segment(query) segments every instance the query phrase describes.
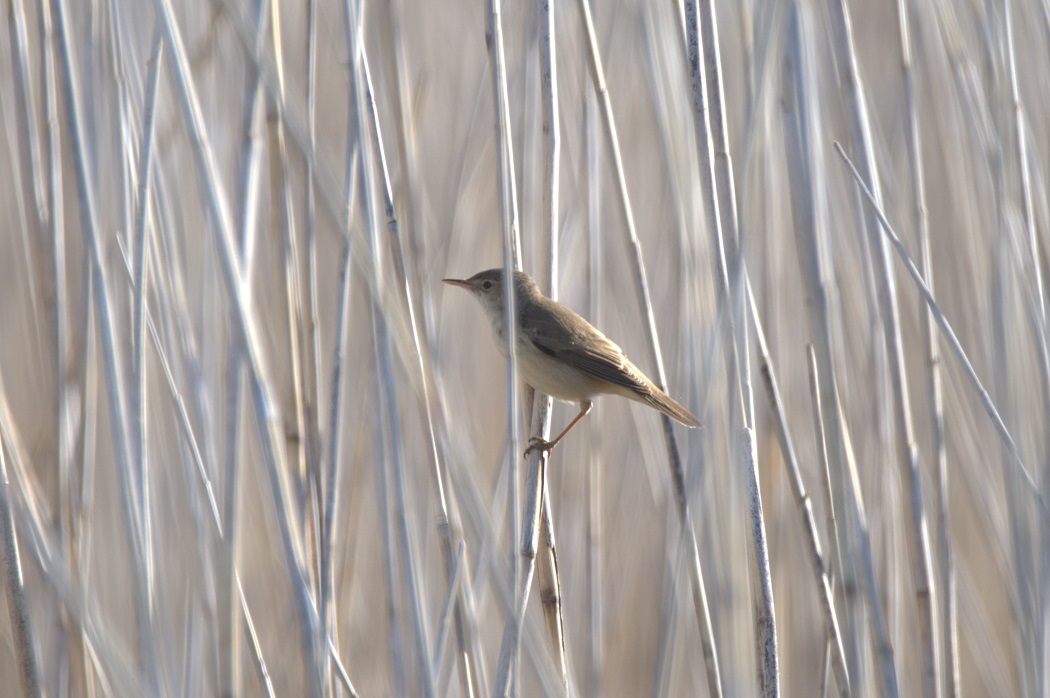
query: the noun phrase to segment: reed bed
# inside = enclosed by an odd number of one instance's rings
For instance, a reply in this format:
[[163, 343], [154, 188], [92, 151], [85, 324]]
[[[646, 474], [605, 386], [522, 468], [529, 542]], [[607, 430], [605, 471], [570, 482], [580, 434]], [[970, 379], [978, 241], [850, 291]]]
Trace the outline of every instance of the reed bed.
[[[1046, 695], [1050, 687], [1050, 325], [1047, 318], [1050, 12], [1046, 2], [646, 1], [429, 2], [161, 0], [8, 0], [0, 32], [0, 217], [0, 530], [6, 623], [0, 623], [0, 693], [31, 696], [221, 695], [226, 696]], [[607, 396], [552, 454], [521, 454], [530, 437], [555, 434], [576, 412], [535, 393], [501, 357], [473, 300], [439, 282], [497, 266], [522, 269], [616, 340], [642, 369], [705, 423], [692, 431], [630, 401]]]

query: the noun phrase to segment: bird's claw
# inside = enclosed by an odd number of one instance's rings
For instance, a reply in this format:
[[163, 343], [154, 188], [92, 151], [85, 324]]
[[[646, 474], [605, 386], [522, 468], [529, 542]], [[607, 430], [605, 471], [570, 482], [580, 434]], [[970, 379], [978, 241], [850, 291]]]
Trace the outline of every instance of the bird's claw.
[[554, 442], [547, 441], [535, 436], [534, 436], [529, 439], [529, 444], [524, 452], [523, 456], [526, 460], [532, 451], [544, 451], [549, 454], [554, 448]]

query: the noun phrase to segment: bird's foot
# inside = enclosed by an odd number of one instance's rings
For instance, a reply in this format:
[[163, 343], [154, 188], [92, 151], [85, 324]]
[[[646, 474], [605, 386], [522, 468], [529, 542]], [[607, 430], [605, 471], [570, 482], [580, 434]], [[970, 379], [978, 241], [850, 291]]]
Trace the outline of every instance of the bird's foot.
[[556, 443], [557, 442], [547, 441], [534, 436], [529, 439], [529, 444], [524, 452], [523, 457], [527, 460], [531, 451], [538, 451], [550, 453], [553, 449]]

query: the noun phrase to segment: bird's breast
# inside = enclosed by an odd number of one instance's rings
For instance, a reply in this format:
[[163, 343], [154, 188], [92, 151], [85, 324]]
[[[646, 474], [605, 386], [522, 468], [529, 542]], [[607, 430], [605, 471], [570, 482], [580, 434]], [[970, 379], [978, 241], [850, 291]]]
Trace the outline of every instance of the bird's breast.
[[537, 390], [558, 399], [577, 403], [591, 399], [594, 395], [604, 392], [602, 382], [540, 350], [529, 339], [519, 338], [517, 350], [519, 371], [523, 379]]
[[504, 332], [504, 313], [501, 312], [492, 314], [490, 324], [494, 338], [501, 353], [506, 357], [507, 351], [506, 340]]

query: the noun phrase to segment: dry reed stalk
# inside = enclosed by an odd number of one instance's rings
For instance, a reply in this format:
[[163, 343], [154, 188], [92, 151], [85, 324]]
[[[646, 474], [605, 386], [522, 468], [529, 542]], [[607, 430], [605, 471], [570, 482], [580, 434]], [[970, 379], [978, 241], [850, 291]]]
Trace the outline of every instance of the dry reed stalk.
[[[282, 340], [287, 352], [287, 369], [291, 383], [290, 420], [285, 432], [285, 453], [290, 462], [300, 493], [305, 483], [312, 482], [317, 470], [315, 464], [307, 462], [307, 423], [313, 421], [313, 416], [308, 416], [304, 395], [305, 371], [302, 356], [304, 328], [296, 215], [293, 201], [284, 123], [275, 97], [268, 95], [266, 101], [266, 126], [269, 173], [269, 199], [271, 215], [280, 240], [280, 267], [278, 279], [283, 289], [285, 312]], [[286, 83], [280, 14], [272, 4], [269, 15], [270, 36], [278, 78], [278, 89], [283, 96]], [[300, 495], [297, 503], [303, 520], [307, 554], [310, 558], [310, 566], [316, 576], [320, 563], [315, 557], [317, 546], [312, 503]]]
[[334, 588], [334, 558], [335, 523], [338, 514], [340, 499], [336, 495], [340, 488], [346, 469], [339, 466], [343, 461], [342, 449], [343, 445], [341, 421], [345, 388], [344, 367], [346, 356], [345, 344], [350, 323], [351, 282], [349, 247], [345, 244], [339, 267], [339, 300], [337, 308], [336, 340], [333, 353], [329, 415], [326, 486], [323, 510], [321, 557], [321, 608], [326, 610], [322, 617], [328, 634], [334, 634], [337, 628], [333, 602]]
[[[488, 592], [485, 581], [494, 581], [494, 593], [500, 609], [509, 616], [518, 612], [519, 593], [506, 582], [505, 558], [501, 554], [502, 546], [499, 540], [499, 528], [496, 522], [505, 521], [505, 512], [499, 508], [490, 513], [489, 502], [505, 503], [507, 485], [504, 481], [498, 485], [494, 494], [480, 491], [478, 482], [467, 472], [460, 469], [451, 470], [452, 480], [451, 488], [457, 492], [460, 504], [464, 512], [464, 525], [476, 531], [481, 539], [475, 558], [478, 569], [477, 575], [482, 581], [475, 589], [475, 598], [484, 598]], [[550, 657], [549, 645], [537, 623], [527, 620], [521, 629], [524, 640], [522, 644], [525, 654], [538, 674], [544, 694], [559, 694], [561, 690], [561, 681], [555, 670], [554, 663], [545, 660]], [[473, 454], [473, 444], [459, 444], [453, 454]], [[509, 622], [505, 622], [503, 628], [503, 638], [507, 638], [508, 629], [513, 630]], [[495, 681], [500, 681], [500, 671], [498, 666]], [[476, 612], [468, 608], [468, 615], [476, 616]], [[501, 658], [505, 654], [501, 645]]]
[[730, 426], [738, 445], [738, 453], [748, 486], [753, 549], [757, 567], [755, 604], [756, 642], [760, 666], [761, 694], [770, 698], [779, 695], [779, 665], [772, 580], [754, 444], [754, 408], [747, 331], [743, 239], [739, 225], [733, 167], [730, 150], [715, 7], [712, 1], [685, 0], [685, 27], [695, 138], [707, 202], [708, 230], [712, 237], [711, 249], [718, 251], [714, 263], [722, 317], [728, 377], [731, 393]]
[[[1002, 9], [1005, 46], [1000, 48], [1000, 55], [1005, 54], [1013, 121], [1012, 137], [1021, 209], [1023, 213], [1025, 242], [1010, 245], [1012, 255], [1024, 257], [1016, 262], [1024, 276], [1022, 286], [1039, 357], [1038, 366], [1042, 381], [1041, 400], [1044, 413], [1050, 414], [1050, 330], [1047, 322], [1046, 301], [1036, 222], [1031, 167], [1029, 163], [1031, 135], [1028, 128], [1025, 103], [1020, 92], [1011, 3], [1005, 3]], [[1027, 635], [1022, 641], [1031, 692], [1039, 694], [1045, 693], [1047, 680], [1046, 657], [1049, 648], [1046, 620], [1050, 615], [1050, 555], [1042, 555], [1038, 571], [1034, 563], [1030, 572], [1023, 568], [1028, 566], [1032, 545], [1030, 541], [1016, 552], [1019, 567], [1017, 597], [1021, 604], [1020, 625]], [[999, 201], [1003, 211], [1004, 233], [1000, 240], [1004, 242], [1017, 234], [1017, 225], [1008, 225], [1012, 196], [1008, 197], [1004, 191]], [[1031, 538], [1040, 538], [1044, 551], [1050, 539], [1050, 527], [1043, 521]], [[1050, 496], [1050, 479], [1044, 471], [1041, 493], [1044, 499]], [[1008, 128], [1000, 125], [1001, 143], [1009, 142]], [[1044, 449], [1050, 449], [1050, 429], [1042, 437]], [[1010, 507], [1012, 516], [1025, 510], [1020, 507]], [[1034, 577], [1039, 581], [1034, 583], [1027, 582]], [[1029, 522], [1018, 522], [1030, 528]], [[1001, 157], [1005, 161], [1009, 156], [1004, 153]]]
[[556, 669], [561, 680], [564, 695], [571, 696], [570, 675], [566, 651], [565, 629], [561, 587], [548, 478], [546, 466], [541, 473], [544, 486], [540, 523], [542, 532], [538, 554], [538, 589], [546, 623], [547, 635], [555, 660]]
[[321, 670], [323, 659], [316, 607], [311, 597], [305, 553], [296, 515], [292, 513], [294, 502], [281, 447], [283, 436], [273, 410], [273, 398], [270, 392], [269, 370], [264, 360], [252, 307], [243, 284], [243, 274], [232, 233], [232, 224], [226, 197], [219, 175], [183, 44], [169, 0], [155, 0], [158, 19], [173, 58], [168, 62], [177, 90], [186, 126], [191, 134], [205, 200], [214, 225], [223, 279], [233, 307], [234, 326], [242, 341], [255, 416], [261, 438], [262, 456], [277, 519], [285, 565], [295, 592], [303, 652], [306, 657], [308, 692], [313, 696], [321, 693]]
[[829, 645], [831, 664], [839, 690], [839, 695], [845, 698], [851, 694], [850, 683], [832, 589], [819, 539], [817, 524], [813, 512], [812, 503], [804, 485], [765, 337], [748, 278], [747, 289], [750, 308], [759, 350], [760, 368], [774, 420], [775, 429], [794, 498], [800, 514], [803, 533], [806, 542], [810, 566], [814, 573], [817, 595], [821, 609], [826, 641]]
[[[820, 464], [822, 492], [826, 511], [826, 528], [830, 540], [829, 553], [828, 589], [833, 603], [836, 586], [835, 567], [841, 568], [841, 554], [842, 546], [839, 540], [840, 527], [837, 523], [832, 492], [831, 476], [823, 418], [819, 402], [819, 387], [816, 382], [816, 372], [810, 370], [809, 384], [813, 417], [814, 432]], [[826, 696], [831, 677], [832, 654], [835, 650], [830, 639], [826, 637], [820, 696]], [[812, 344], [806, 344], [807, 361], [812, 364], [816, 361]], [[848, 673], [844, 648], [840, 647], [845, 669]]]
[[22, 695], [28, 698], [41, 696], [42, 692], [38, 676], [37, 661], [33, 643], [34, 633], [27, 604], [21, 558], [18, 545], [16, 528], [11, 505], [11, 489], [7, 471], [3, 439], [0, 435], [0, 536], [3, 548], [2, 558], [3, 562], [7, 606], [16, 653], [19, 679]]
[[[346, 478], [351, 475], [343, 465], [344, 428], [342, 430], [346, 386], [350, 381], [346, 378], [348, 333], [351, 326], [352, 257], [350, 240], [345, 240], [340, 251], [338, 269], [338, 301], [336, 313], [335, 336], [330, 376], [328, 441], [323, 488], [320, 557], [321, 566], [320, 595], [321, 621], [333, 647], [332, 654], [338, 657], [339, 647], [331, 638], [337, 636], [335, 595], [335, 551], [336, 525], [342, 506], [342, 500], [339, 496]], [[346, 173], [342, 225], [349, 229], [356, 216], [359, 190], [357, 186], [361, 157], [361, 147], [355, 136], [352, 120], [347, 119], [347, 140], [345, 163]], [[349, 34], [352, 21], [351, 9], [348, 3], [345, 8]], [[312, 194], [315, 177], [310, 176]], [[390, 557], [384, 554], [384, 563], [388, 563]], [[317, 154], [311, 147], [311, 155]], [[390, 574], [389, 564], [385, 571]]]
[[[949, 503], [948, 470], [940, 370], [940, 351], [935, 322], [924, 304], [921, 309], [925, 321], [922, 325], [926, 349], [926, 379], [934, 471], [937, 484], [937, 516], [939, 536], [936, 543], [936, 564], [941, 581], [939, 629], [940, 628], [943, 685], [949, 698], [956, 698], [960, 692], [960, 683], [955, 595], [956, 582], [952, 556], [952, 536], [949, 528], [948, 511]], [[919, 242], [921, 262], [926, 283], [933, 289], [932, 266], [922, 150], [911, 39], [909, 8], [905, 0], [898, 0], [898, 19], [900, 27], [908, 153], [914, 202], [912, 223]]]
[[[34, 230], [42, 232], [47, 229], [49, 218], [56, 214], [46, 195], [37, 125], [36, 102], [32, 97], [27, 27], [23, 0], [10, 0], [7, 10], [8, 26], [15, 98], [19, 137], [18, 142], [18, 160], [25, 211], [32, 214], [32, 220], [27, 220], [23, 234], [28, 235]], [[39, 251], [40, 247], [36, 244], [30, 247]], [[37, 255], [41, 261], [45, 255]]]
[[[511, 131], [503, 32], [501, 0], [489, 0], [486, 39], [488, 44], [496, 118], [496, 137], [498, 145], [498, 176], [502, 217], [502, 264], [504, 273], [505, 333], [508, 360], [507, 379], [508, 431], [510, 438], [510, 451], [508, 465], [508, 499], [512, 550], [524, 534], [519, 523], [519, 512], [531, 518], [539, 513], [539, 500], [531, 483], [526, 483], [525, 502], [535, 502], [535, 509], [522, 509], [523, 501], [519, 492], [520, 464], [517, 454], [520, 446], [520, 432], [517, 411], [521, 402], [516, 346], [516, 317], [513, 271], [522, 271], [513, 143]], [[511, 555], [511, 578], [517, 599], [504, 629], [492, 696], [517, 694], [520, 677], [520, 650], [522, 614], [516, 609], [525, 607], [531, 582], [532, 564], [524, 571], [515, 553]], [[533, 389], [526, 386], [523, 404], [532, 405]], [[528, 546], [522, 542], [523, 557]]]
[[[368, 105], [370, 136], [375, 141], [383, 188], [384, 213], [386, 217], [396, 281], [403, 291], [416, 362], [423, 397], [422, 403], [426, 425], [435, 491], [438, 495], [439, 515], [437, 528], [441, 541], [443, 558], [450, 585], [455, 575], [455, 562], [452, 557], [452, 530], [444, 488], [444, 466], [439, 455], [429, 392], [430, 380], [423, 357], [424, 353], [419, 337], [413, 290], [409, 281], [402, 237], [398, 220], [384, 142], [379, 122], [367, 52], [361, 47], [361, 59], [365, 88], [364, 96]], [[455, 597], [453, 611], [456, 633], [458, 663], [461, 685], [469, 695], [481, 695], [482, 686], [478, 669], [480, 660], [470, 639], [477, 631], [473, 624], [468, 624], [463, 612], [463, 593], [470, 588], [462, 584]]]
[[[321, 347], [318, 289], [317, 235], [315, 177], [305, 176], [304, 207], [305, 211], [306, 279], [306, 323], [301, 329], [301, 342], [305, 346], [303, 386], [305, 401], [305, 439], [306, 456], [311, 472], [313, 491], [319, 508], [325, 506], [325, 476], [321, 435], [320, 405], [322, 400], [320, 383]], [[316, 157], [316, 116], [317, 0], [307, 0], [306, 19], [306, 64], [305, 68], [306, 98], [307, 149], [311, 156]], [[324, 608], [324, 588], [323, 561], [319, 559], [317, 572], [319, 605], [319, 617], [331, 645], [339, 639], [329, 629], [326, 617], [328, 608]], [[321, 509], [319, 529], [319, 536], [323, 536], [325, 510]], [[324, 549], [324, 541], [318, 539], [318, 549]]]
[[[40, 3], [40, 30], [42, 46], [42, 76], [47, 126], [46, 133], [48, 233], [51, 245], [54, 296], [53, 329], [55, 344], [55, 375], [74, 373], [70, 337], [69, 301], [65, 247], [65, 224], [60, 111], [55, 60], [55, 45], [49, 3]], [[80, 573], [78, 550], [80, 523], [75, 485], [78, 479], [75, 473], [77, 435], [74, 431], [70, 389], [60, 383], [56, 385], [58, 470], [59, 478], [57, 511], [65, 555], [68, 559], [72, 577], [77, 581]], [[70, 690], [79, 695], [87, 693], [88, 673], [85, 631], [76, 615], [63, 608], [62, 614], [67, 626], [68, 647], [66, 654], [70, 669]]]
[[68, 122], [71, 130], [71, 145], [77, 172], [77, 182], [82, 231], [89, 254], [94, 291], [94, 306], [99, 327], [107, 389], [108, 405], [122, 499], [122, 510], [131, 549], [136, 630], [138, 634], [140, 668], [145, 677], [146, 685], [156, 691], [160, 687], [152, 615], [152, 576], [149, 567], [147, 532], [144, 528], [144, 513], [139, 505], [140, 490], [130, 449], [123, 370], [121, 366], [114, 319], [102, 250], [103, 244], [97, 218], [94, 169], [89, 162], [87, 136], [82, 120], [79, 83], [74, 68], [69, 32], [66, 20], [64, 0], [52, 0], [51, 10], [54, 14], [57, 41], [62, 62], [62, 75]]
[[[635, 287], [645, 322], [646, 344], [656, 368], [656, 384], [663, 390], [667, 384], [640, 244], [637, 234], [619, 143], [619, 139], [588, 0], [580, 0], [578, 5], [583, 16], [591, 74], [600, 108], [603, 128], [615, 169], [617, 184], [617, 200], [624, 220], [627, 237], [625, 242]], [[712, 696], [722, 696], [722, 685], [715, 642], [699, 554], [699, 546], [689, 512], [684, 473], [671, 421], [666, 415], [661, 415], [661, 419], [679, 522], [686, 536], [686, 543], [691, 551], [689, 567], [695, 614], [705, 663], [709, 690]]]
[[7, 458], [8, 477], [16, 496], [10, 500], [19, 505], [12, 508], [14, 525], [26, 543], [26, 555], [41, 570], [41, 578], [47, 582], [48, 588], [63, 605], [70, 625], [83, 634], [85, 673], [100, 682], [104, 687], [115, 686], [110, 692], [125, 695], [140, 695], [145, 689], [137, 665], [137, 657], [129, 655], [128, 648], [115, 642], [97, 608], [89, 604], [84, 590], [75, 576], [81, 574], [78, 557], [69, 562], [61, 545], [55, 545], [50, 532], [52, 521], [45, 496], [31, 470], [33, 465], [17, 429], [13, 411], [7, 401], [7, 393], [0, 374], [0, 440]]
[[[860, 578], [871, 618], [868, 630], [878, 666], [877, 673], [880, 695], [889, 698], [894, 698], [899, 694], [893, 658], [893, 649], [890, 643], [876, 577], [864, 503], [848, 431], [843, 428], [844, 452], [848, 470], [846, 474], [851, 497], [852, 513], [856, 525], [857, 539], [855, 544], [859, 551]], [[811, 348], [808, 354], [812, 397], [819, 424], [824, 424], [819, 371], [815, 352]], [[839, 421], [845, 427], [844, 415], [840, 414]]]
[[[245, 634], [257, 668], [265, 666], [245, 600], [234, 604], [235, 594], [240, 593], [237, 569], [237, 547], [240, 534], [241, 444], [239, 436], [244, 378], [243, 359], [240, 340], [229, 339], [227, 366], [227, 441], [223, 459], [224, 473], [223, 531], [217, 579], [219, 605], [226, 611], [219, 623], [218, 642], [224, 648], [219, 657], [219, 691], [225, 695], [237, 695], [243, 692], [240, 666], [242, 610]], [[245, 82], [241, 123], [242, 142], [240, 150], [238, 197], [237, 244], [241, 268], [252, 269], [255, 246], [261, 157], [260, 139], [256, 135], [255, 123], [262, 110], [260, 71], [253, 66], [249, 66], [250, 75]], [[252, 7], [255, 45], [261, 48], [265, 37], [265, 17], [262, 0], [257, 0]], [[259, 671], [262, 682], [272, 695], [273, 688], [267, 671]]]
[[[440, 618], [431, 661], [435, 673], [439, 678], [439, 685], [443, 685], [443, 676], [439, 673], [442, 665], [442, 659], [445, 652], [449, 627], [452, 621], [454, 610], [458, 604], [464, 573], [466, 547], [464, 541], [460, 541], [453, 561], [448, 591]], [[464, 690], [469, 693], [474, 689], [469, 676], [464, 685]], [[462, 666], [458, 661], [456, 666]]]
[[261, 646], [252, 616], [239, 579], [235, 579], [240, 609], [244, 619], [244, 630], [254, 667], [259, 675], [259, 679], [268, 698], [276, 698], [276, 694], [268, 667], [263, 657]]
[[[144, 306], [143, 311], [144, 330], [148, 330], [152, 346], [165, 381], [165, 385], [178, 414], [178, 425], [190, 454], [193, 463], [200, 494], [211, 517], [210, 523], [217, 537], [223, 537], [224, 531], [211, 479], [208, 474], [201, 449], [193, 429], [192, 420], [185, 398], [179, 389], [170, 360], [149, 308]], [[118, 240], [127, 281], [132, 284], [133, 270], [126, 251]], [[165, 300], [165, 291], [159, 289], [158, 296]], [[139, 293], [138, 289], [133, 287], [135, 294]]]
[[[417, 561], [409, 529], [404, 444], [390, 333], [385, 312], [373, 301], [371, 309], [375, 355], [378, 370], [380, 413], [379, 424], [380, 438], [387, 440], [388, 457], [384, 459], [379, 481], [386, 481], [387, 496], [391, 497], [392, 511], [387, 512], [396, 528], [397, 547], [406, 585], [413, 643], [416, 657], [416, 671], [422, 684], [420, 689], [427, 698], [436, 694], [435, 679], [430, 662], [429, 637]], [[365, 71], [363, 2], [359, 0], [355, 12], [351, 12], [351, 0], [347, 0], [347, 44], [353, 51], [354, 120], [357, 139], [362, 155], [363, 212], [368, 225], [373, 273], [380, 289], [385, 286], [384, 244], [381, 236], [375, 179], [382, 156], [379, 145], [373, 141], [365, 112], [374, 106], [369, 99]], [[398, 592], [397, 577], [391, 577], [391, 595]], [[388, 220], [396, 226], [396, 218], [391, 218], [388, 210]], [[388, 535], [387, 546], [394, 541]]]
[[[909, 549], [914, 593], [916, 598], [922, 655], [921, 666], [923, 694], [928, 698], [939, 697], [941, 681], [936, 617], [937, 595], [919, 469], [919, 457], [912, 423], [895, 280], [890, 263], [889, 250], [884, 238], [876, 234], [877, 220], [869, 213], [862, 218], [868, 235], [864, 238], [873, 248], [871, 255], [875, 262], [879, 306], [882, 317], [882, 330], [892, 392], [899, 476], [905, 488], [909, 511], [904, 524]], [[875, 201], [881, 203], [881, 192], [869, 115], [855, 49], [850, 11], [844, 0], [830, 3], [832, 23], [835, 30], [837, 55], [844, 67], [844, 76], [852, 138], [859, 153], [862, 176], [871, 186]]]
[[1041, 516], [1045, 519], [1048, 515], [1047, 507], [1033, 478], [1023, 461], [1015, 441], [1007, 429], [1001, 416], [979, 378], [958, 338], [896, 233], [875, 201], [867, 186], [840, 145], [835, 143], [836, 149], [849, 168], [855, 180], [875, 212], [881, 225], [881, 230], [890, 241], [925, 300], [940, 328], [966, 372], [1010, 456], [1009, 462], [1022, 477], [1039, 509]]
[[[155, 32], [151, 52], [143, 131], [139, 145], [137, 205], [131, 270], [131, 280], [134, 297], [132, 325], [132, 361], [131, 422], [133, 458], [143, 473], [149, 472], [146, 444], [146, 407], [147, 393], [145, 363], [145, 326], [144, 319], [147, 276], [146, 255], [148, 242], [147, 229], [152, 194], [150, 185], [154, 150], [155, 110], [162, 56], [163, 45], [159, 32]], [[148, 511], [148, 483], [144, 481], [142, 485], [143, 509]]]
[[[603, 696], [602, 668], [603, 654], [602, 630], [603, 626], [603, 604], [601, 564], [602, 522], [601, 510], [602, 494], [601, 464], [595, 449], [590, 449], [587, 465], [587, 583], [589, 607], [588, 647], [589, 653], [587, 693], [595, 698]], [[599, 172], [600, 151], [595, 94], [588, 92], [585, 103], [586, 117], [586, 175], [588, 202], [588, 226], [590, 316], [598, 326], [601, 318], [600, 292], [602, 276], [601, 251], [601, 190]], [[588, 421], [586, 426], [590, 443], [600, 443], [599, 427], [595, 421]]]
[[[235, 628], [243, 614], [245, 632], [249, 640], [249, 647], [261, 679], [268, 687], [268, 694], [273, 696], [273, 687], [247, 602], [236, 567], [236, 513], [238, 489], [236, 485], [237, 467], [227, 471], [235, 478], [227, 482], [226, 497], [222, 516], [219, 511], [210, 479], [207, 474], [202, 453], [193, 430], [192, 422], [186, 402], [179, 390], [168, 356], [149, 309], [144, 307], [143, 319], [169, 392], [179, 414], [179, 425], [193, 459], [201, 488], [201, 496], [207, 500], [211, 529], [216, 541], [221, 541], [220, 557], [221, 563], [216, 573], [219, 594], [223, 594], [229, 581], [230, 596], [227, 600], [234, 607], [219, 605], [227, 610], [227, 617], [220, 621], [220, 637], [228, 637], [232, 645], [228, 657], [231, 661], [238, 656], [236, 651], [239, 646], [235, 633], [224, 634], [225, 627]], [[230, 390], [231, 399], [230, 414], [239, 415], [241, 373], [239, 364], [240, 354], [235, 350], [232, 355], [234, 369], [231, 378], [234, 388]], [[236, 671], [231, 667], [221, 669], [223, 685], [235, 687], [241, 684]], [[237, 460], [238, 438], [232, 438], [228, 444], [227, 463], [235, 464]], [[132, 271], [125, 254], [125, 270], [131, 277]], [[169, 305], [161, 290], [158, 294], [162, 305]], [[239, 603], [231, 602], [235, 595]]]
[[833, 270], [829, 268], [828, 207], [825, 190], [820, 184], [824, 179], [822, 139], [823, 125], [818, 101], [812, 20], [805, 5], [796, 4], [791, 7], [785, 60], [782, 70], [782, 124], [790, 182], [790, 194], [796, 246], [814, 356], [820, 374], [819, 399], [824, 408], [819, 421], [828, 466], [830, 497], [828, 505], [835, 513], [837, 526], [828, 533], [836, 542], [838, 578], [845, 595], [843, 602], [843, 643], [851, 689], [860, 692], [866, 684], [861, 662], [860, 618], [863, 614], [863, 603], [856, 592], [859, 588], [855, 566], [857, 557], [844, 464], [843, 428], [838, 407], [838, 377], [834, 365]]
[[[540, 35], [539, 58], [541, 77], [541, 99], [543, 103], [542, 129], [545, 149], [542, 204], [547, 257], [543, 276], [548, 297], [557, 299], [559, 262], [558, 252], [560, 165], [561, 146], [555, 30], [552, 0], [540, 0]], [[569, 695], [569, 676], [562, 610], [561, 596], [547, 465], [550, 457], [541, 453], [535, 453], [542, 493], [542, 503], [539, 521], [543, 534], [539, 538], [538, 585], [550, 643], [561, 678], [565, 695]], [[532, 435], [544, 440], [550, 439], [552, 401], [550, 397], [536, 393], [536, 424]], [[531, 521], [530, 513], [526, 512], [524, 521]]]

